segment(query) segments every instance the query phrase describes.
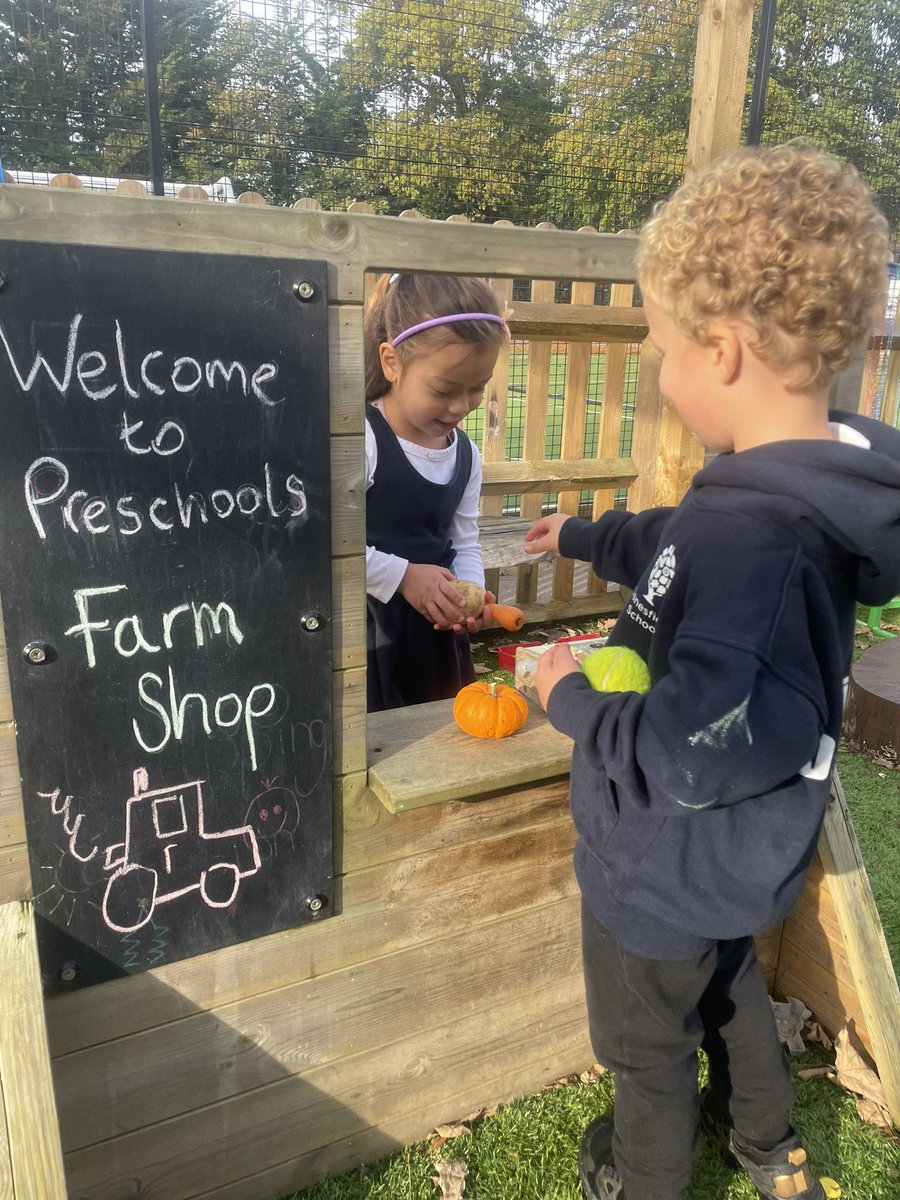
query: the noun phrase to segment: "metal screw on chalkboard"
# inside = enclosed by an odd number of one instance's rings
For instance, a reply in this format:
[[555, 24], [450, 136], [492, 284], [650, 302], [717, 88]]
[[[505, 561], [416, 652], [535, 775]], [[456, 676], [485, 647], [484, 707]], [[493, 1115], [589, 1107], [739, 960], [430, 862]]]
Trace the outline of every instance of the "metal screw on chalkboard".
[[322, 911], [325, 906], [326, 902], [325, 898], [321, 896], [316, 895], [311, 897], [307, 898], [306, 903], [307, 907], [313, 914], [317, 914]]
[[310, 281], [302, 280], [295, 284], [293, 290], [298, 299], [304, 302], [307, 302], [313, 299], [315, 295], [315, 287]]
[[78, 964], [69, 960], [63, 964], [59, 972], [59, 977], [62, 982], [68, 983], [74, 981], [78, 974]]
[[49, 649], [45, 644], [38, 642], [30, 642], [23, 648], [23, 654], [27, 661], [34, 665], [42, 665], [47, 661]]
[[325, 618], [322, 614], [312, 611], [302, 615], [300, 619], [300, 626], [307, 632], [316, 632], [321, 630], [325, 624]]

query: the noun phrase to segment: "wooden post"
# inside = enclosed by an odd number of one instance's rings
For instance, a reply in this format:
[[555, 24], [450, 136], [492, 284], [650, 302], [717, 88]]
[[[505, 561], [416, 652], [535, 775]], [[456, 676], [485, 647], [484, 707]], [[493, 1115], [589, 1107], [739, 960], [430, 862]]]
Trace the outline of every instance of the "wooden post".
[[[699, 13], [691, 113], [688, 134], [685, 174], [686, 178], [699, 168], [738, 148], [749, 63], [754, 5], [752, 0], [702, 0]], [[654, 504], [677, 504], [694, 474], [703, 465], [704, 447], [692, 437], [675, 411], [668, 406], [662, 411], [659, 430], [660, 464], [652, 494]]]
[[[0, 1194], [19, 1200], [65, 1200], [66, 1189], [46, 1029], [32, 905], [28, 902], [15, 901], [0, 906], [0, 1040], [0, 1110], [5, 1110], [5, 1121], [0, 1134]], [[3, 1177], [9, 1171], [11, 1187], [7, 1187]], [[4, 1154], [3, 1136], [9, 1151]]]
[[748, 73], [754, 8], [753, 0], [701, 0], [695, 57], [693, 94], [689, 126], [685, 175], [738, 148]]

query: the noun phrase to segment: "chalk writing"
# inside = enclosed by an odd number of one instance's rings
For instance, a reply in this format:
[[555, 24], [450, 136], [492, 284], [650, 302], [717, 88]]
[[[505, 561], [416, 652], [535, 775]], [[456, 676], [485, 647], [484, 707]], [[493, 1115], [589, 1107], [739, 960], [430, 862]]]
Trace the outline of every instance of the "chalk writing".
[[78, 353], [79, 334], [84, 314], [76, 313], [70, 322], [64, 348], [57, 346], [57, 355], [63, 355], [55, 370], [42, 348], [37, 350], [27, 374], [19, 362], [1, 321], [0, 339], [10, 366], [21, 390], [26, 393], [31, 391], [42, 369], [47, 380], [62, 397], [67, 397], [74, 378], [84, 398], [95, 401], [105, 400], [120, 391], [134, 400], [148, 393], [157, 397], [166, 396], [171, 391], [182, 396], [204, 391], [214, 396], [223, 385], [227, 389], [235, 379], [244, 398], [253, 397], [263, 405], [272, 406], [283, 403], [284, 398], [271, 395], [265, 388], [278, 376], [278, 365], [272, 361], [264, 361], [251, 370], [239, 361], [226, 362], [218, 358], [201, 362], [189, 355], [180, 356], [171, 361], [172, 356], [157, 348], [144, 354], [139, 363], [128, 364], [124, 335], [119, 319], [114, 319], [116, 354], [116, 363], [112, 365], [103, 350], [91, 349]]
[[84, 488], [69, 489], [71, 476], [68, 468], [60, 459], [47, 455], [32, 461], [24, 475], [24, 494], [28, 511], [39, 538], [44, 541], [48, 535], [42, 509], [55, 505], [58, 509], [62, 528], [73, 533], [135, 535], [149, 525], [161, 531], [209, 524], [212, 517], [222, 521], [234, 516], [254, 520], [284, 518], [293, 522], [307, 514], [307, 500], [304, 482], [295, 472], [277, 473], [266, 461], [260, 484], [247, 481], [236, 487], [217, 487], [205, 492], [186, 492], [174, 481], [168, 494], [148, 497], [132, 493], [122, 496], [93, 496]]

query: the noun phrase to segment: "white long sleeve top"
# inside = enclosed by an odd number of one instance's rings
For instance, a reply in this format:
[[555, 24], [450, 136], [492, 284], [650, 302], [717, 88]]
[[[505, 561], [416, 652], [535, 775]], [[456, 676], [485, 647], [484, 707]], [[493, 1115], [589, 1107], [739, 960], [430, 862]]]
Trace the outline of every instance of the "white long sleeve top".
[[[477, 525], [482, 476], [481, 455], [473, 441], [471, 474], [461, 501], [448, 530], [456, 553], [452, 569], [456, 576], [484, 585], [484, 570]], [[407, 559], [366, 546], [366, 577], [367, 593], [382, 602], [388, 601], [395, 593], [409, 564]], [[445, 448], [430, 449], [398, 437], [399, 443], [411, 465], [425, 478], [440, 484], [449, 483], [455, 471], [458, 440], [454, 432], [452, 443]], [[372, 486], [377, 466], [377, 446], [370, 424], [365, 422], [366, 491]], [[380, 399], [372, 402], [384, 414]]]

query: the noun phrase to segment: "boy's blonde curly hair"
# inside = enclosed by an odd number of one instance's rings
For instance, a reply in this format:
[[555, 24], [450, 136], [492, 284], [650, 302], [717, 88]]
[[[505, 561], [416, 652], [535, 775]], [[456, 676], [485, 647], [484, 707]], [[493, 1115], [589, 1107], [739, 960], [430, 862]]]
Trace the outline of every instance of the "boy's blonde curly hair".
[[687, 180], [667, 201], [660, 202], [640, 233], [637, 257], [638, 277], [642, 290], [696, 340], [703, 343], [711, 318], [738, 318], [752, 329], [752, 347], [764, 362], [781, 373], [791, 391], [827, 387], [835, 374], [847, 365], [857, 344], [870, 331], [885, 297], [890, 250], [888, 226], [855, 168], [817, 149], [796, 142], [769, 148], [748, 148], [714, 162]]

